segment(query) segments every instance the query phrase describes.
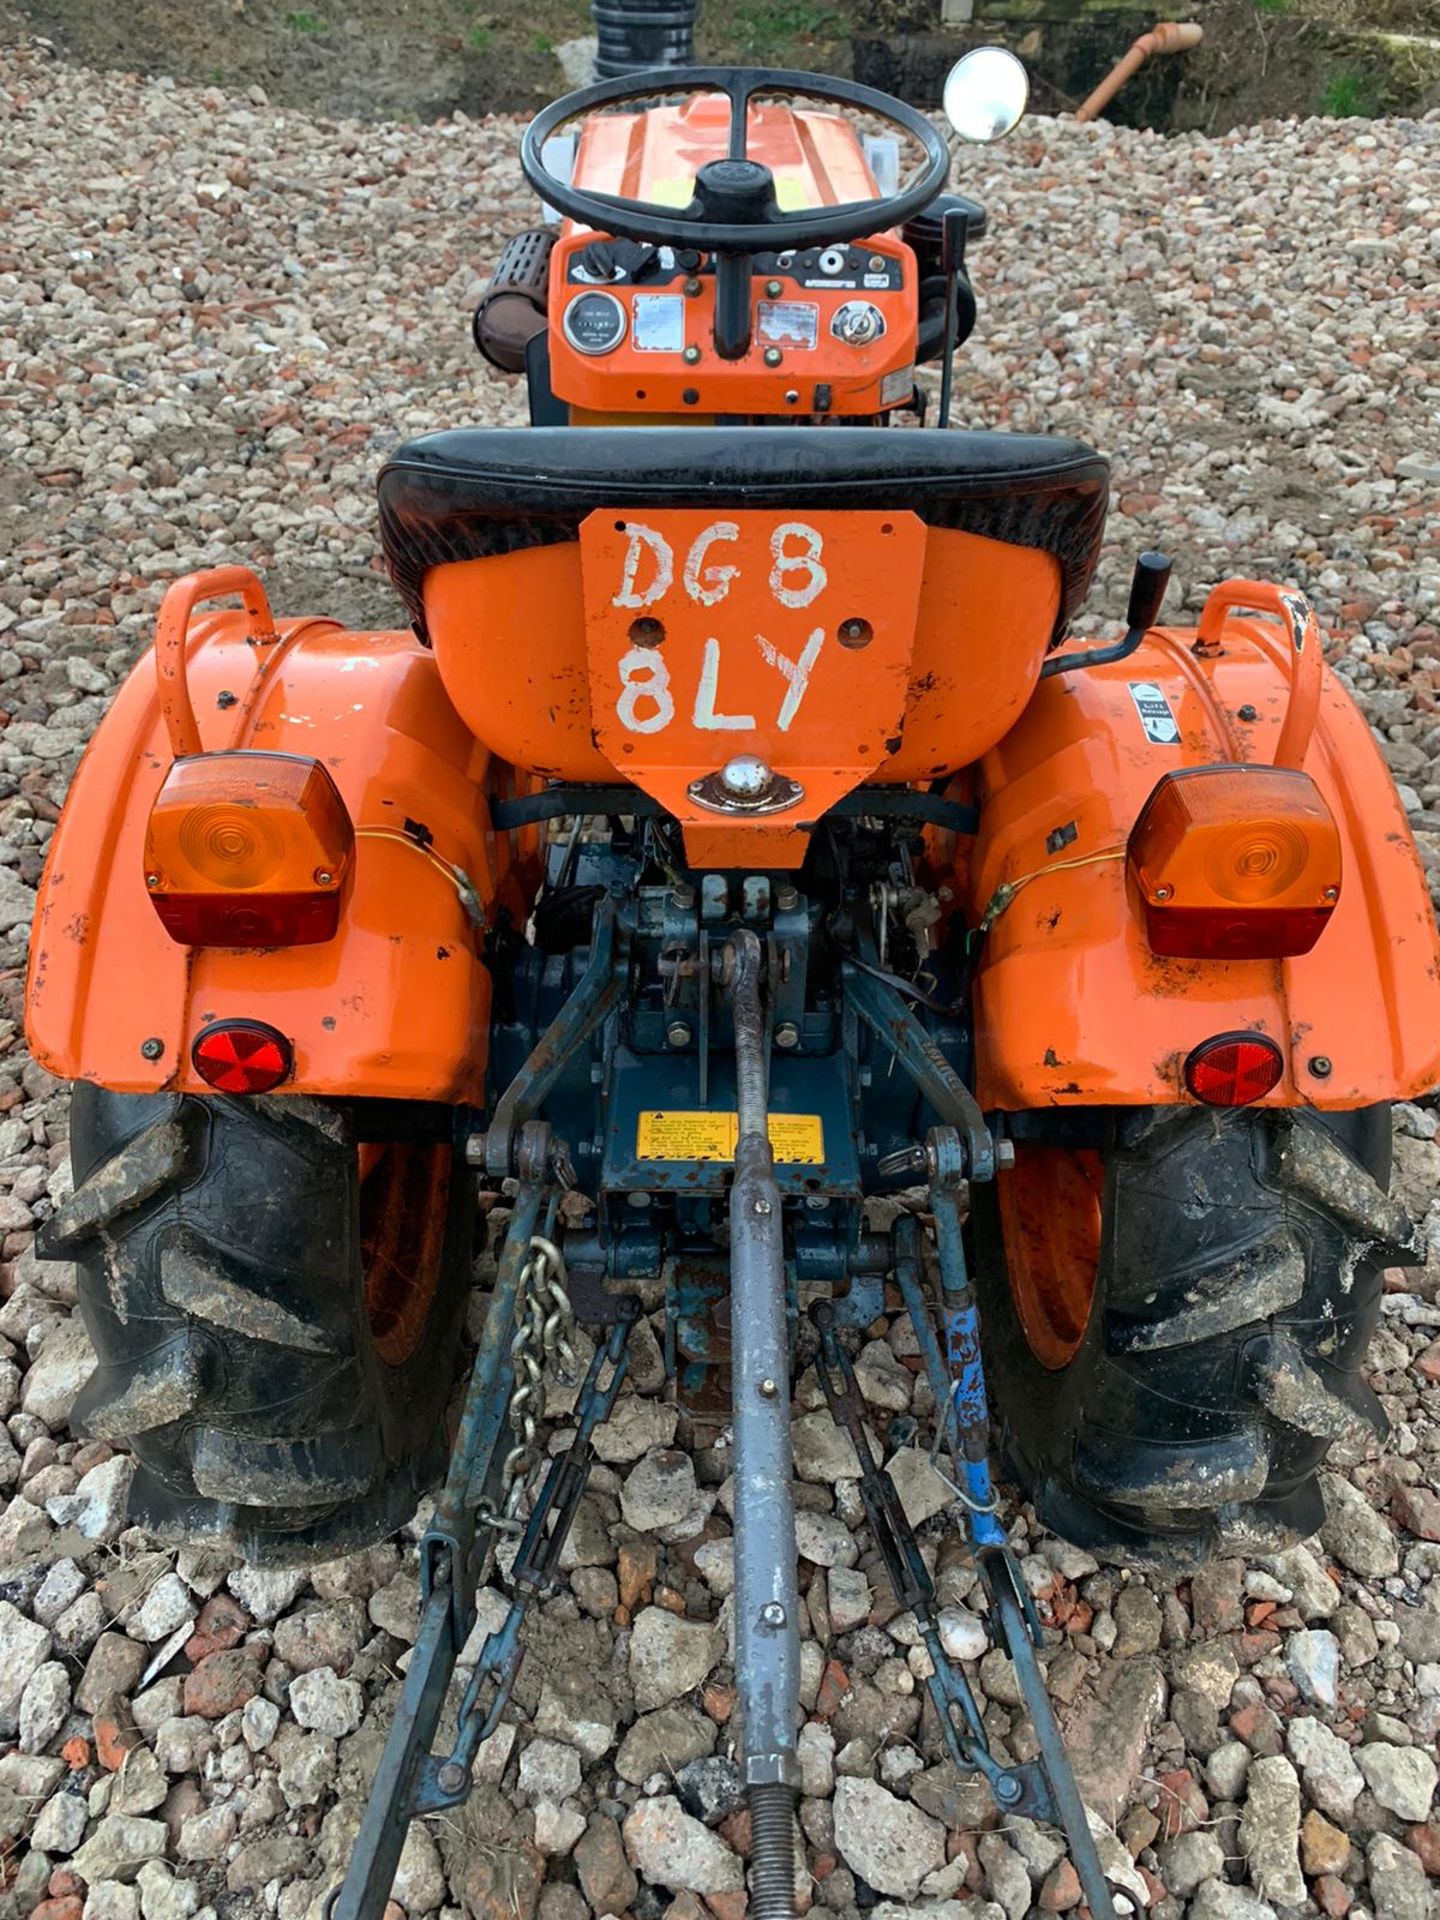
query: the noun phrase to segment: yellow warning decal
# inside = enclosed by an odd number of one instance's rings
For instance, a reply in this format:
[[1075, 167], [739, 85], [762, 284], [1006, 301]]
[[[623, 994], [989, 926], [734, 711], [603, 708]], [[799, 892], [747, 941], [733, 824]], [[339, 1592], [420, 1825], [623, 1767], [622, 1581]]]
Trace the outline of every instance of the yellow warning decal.
[[[736, 1113], [693, 1110], [642, 1110], [637, 1123], [636, 1158], [675, 1161], [733, 1161], [738, 1130]], [[824, 1160], [823, 1124], [820, 1115], [772, 1114], [769, 1118], [769, 1136], [776, 1163], [818, 1165]]]
[[736, 1137], [737, 1117], [734, 1113], [668, 1110], [641, 1112], [638, 1122], [636, 1152], [639, 1159], [688, 1160], [712, 1161], [733, 1159]]
[[768, 1119], [768, 1132], [773, 1155], [778, 1164], [819, 1164], [825, 1159], [822, 1121], [819, 1115], [772, 1115]]

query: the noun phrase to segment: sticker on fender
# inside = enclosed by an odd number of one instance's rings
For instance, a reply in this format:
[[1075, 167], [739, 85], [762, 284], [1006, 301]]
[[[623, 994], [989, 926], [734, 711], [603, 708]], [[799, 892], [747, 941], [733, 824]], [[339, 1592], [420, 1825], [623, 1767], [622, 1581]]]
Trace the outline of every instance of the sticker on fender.
[[[642, 1160], [687, 1161], [733, 1161], [738, 1133], [737, 1113], [696, 1110], [649, 1110], [639, 1113], [635, 1156]], [[818, 1165], [824, 1160], [823, 1124], [820, 1115], [771, 1114], [767, 1125], [776, 1163]]]
[[1164, 691], [1155, 683], [1129, 682], [1129, 690], [1147, 739], [1153, 744], [1168, 745], [1177, 743], [1182, 735]]

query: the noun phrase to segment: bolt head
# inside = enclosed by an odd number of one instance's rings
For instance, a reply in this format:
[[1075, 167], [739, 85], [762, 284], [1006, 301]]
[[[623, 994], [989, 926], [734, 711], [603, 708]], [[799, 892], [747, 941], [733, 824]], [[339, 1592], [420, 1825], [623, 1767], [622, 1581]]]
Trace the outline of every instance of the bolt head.
[[769, 347], [764, 354], [764, 361], [767, 367], [775, 368], [782, 364], [783, 356], [781, 350], [776, 347]]
[[772, 299], [778, 298], [783, 291], [783, 284], [778, 280], [772, 279], [766, 283], [766, 296]]
[[1154, 897], [1156, 901], [1167, 901], [1172, 897], [1173, 888], [1167, 885], [1159, 885], [1154, 890]]
[[315, 884], [322, 886], [329, 886], [333, 884], [334, 876], [329, 870], [321, 868], [314, 871]]
[[795, 1024], [790, 1022], [783, 1022], [775, 1029], [774, 1036], [775, 1045], [783, 1050], [791, 1050], [799, 1046], [800, 1034]]
[[762, 1398], [772, 1399], [776, 1397], [778, 1390], [776, 1382], [770, 1378], [764, 1378], [759, 1384], [758, 1390]]
[[760, 1198], [754, 1202], [753, 1212], [758, 1216], [765, 1217], [770, 1215], [772, 1211], [772, 1204], [768, 1199]]
[[163, 1040], [157, 1037], [150, 1037], [143, 1042], [140, 1049], [143, 1058], [149, 1061], [157, 1060], [162, 1056], [165, 1050]]
[[773, 777], [769, 766], [755, 755], [740, 755], [727, 762], [720, 772], [720, 781], [725, 790], [739, 798], [754, 799], [764, 794], [769, 787]]
[[762, 1624], [771, 1628], [782, 1628], [786, 1623], [786, 1614], [783, 1606], [777, 1602], [771, 1602], [762, 1607], [760, 1616]]
[[1329, 1057], [1321, 1055], [1312, 1057], [1308, 1063], [1309, 1072], [1315, 1077], [1323, 1079], [1329, 1077], [1333, 1071], [1333, 1063]]
[[157, 873], [146, 873], [146, 881], [147, 887], [153, 889], [158, 888], [161, 884], [161, 876]]
[[466, 1785], [466, 1769], [458, 1762], [450, 1761], [443, 1764], [437, 1771], [437, 1784], [444, 1793], [457, 1793]]
[[1015, 1145], [1012, 1140], [1002, 1139], [996, 1143], [996, 1162], [997, 1168], [1006, 1170], [1014, 1168], [1016, 1157]]
[[691, 1029], [686, 1022], [678, 1020], [670, 1023], [667, 1029], [667, 1041], [672, 1047], [679, 1048], [686, 1046], [690, 1043], [692, 1036]]
[[700, 346], [691, 344], [684, 349], [682, 356], [685, 362], [692, 365], [698, 363], [702, 357]]

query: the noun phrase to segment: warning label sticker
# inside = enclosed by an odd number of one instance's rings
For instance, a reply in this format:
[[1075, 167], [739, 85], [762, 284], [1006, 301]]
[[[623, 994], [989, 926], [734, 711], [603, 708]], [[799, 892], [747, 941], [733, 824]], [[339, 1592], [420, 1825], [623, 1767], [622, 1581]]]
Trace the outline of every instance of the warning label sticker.
[[1130, 682], [1129, 689], [1147, 739], [1154, 744], [1164, 745], [1177, 744], [1180, 739], [1180, 730], [1166, 695], [1160, 687], [1154, 683]]
[[909, 400], [914, 390], [914, 364], [908, 364], [884, 376], [881, 383], [880, 402], [883, 407]]
[[679, 295], [640, 295], [635, 296], [633, 304], [633, 346], [640, 351], [680, 353], [684, 346], [684, 297]]
[[761, 341], [767, 344], [812, 350], [818, 344], [819, 304], [791, 301], [761, 301], [757, 304], [758, 333]]
[[823, 1130], [820, 1117], [816, 1115], [772, 1115], [768, 1122], [769, 1139], [775, 1160], [782, 1164], [820, 1164], [824, 1157]]
[[[672, 1161], [733, 1161], [738, 1131], [738, 1119], [736, 1113], [693, 1110], [642, 1110], [637, 1121], [636, 1158]], [[769, 1118], [769, 1138], [776, 1163], [818, 1165], [824, 1160], [823, 1124], [820, 1115], [772, 1114]]]

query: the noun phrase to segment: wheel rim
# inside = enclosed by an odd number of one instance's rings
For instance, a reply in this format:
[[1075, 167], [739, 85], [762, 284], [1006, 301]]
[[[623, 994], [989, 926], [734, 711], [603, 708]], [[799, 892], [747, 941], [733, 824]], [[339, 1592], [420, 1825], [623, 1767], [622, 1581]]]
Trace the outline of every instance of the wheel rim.
[[1093, 1301], [1100, 1260], [1103, 1159], [1097, 1150], [1021, 1144], [1013, 1168], [999, 1176], [997, 1187], [1009, 1284], [1018, 1319], [1034, 1357], [1050, 1371], [1066, 1367], [1081, 1346]]
[[440, 1283], [448, 1219], [451, 1149], [445, 1142], [425, 1145], [386, 1143], [359, 1147], [360, 1232], [366, 1305], [377, 1354], [385, 1366], [400, 1366], [412, 1356], [423, 1337]]

